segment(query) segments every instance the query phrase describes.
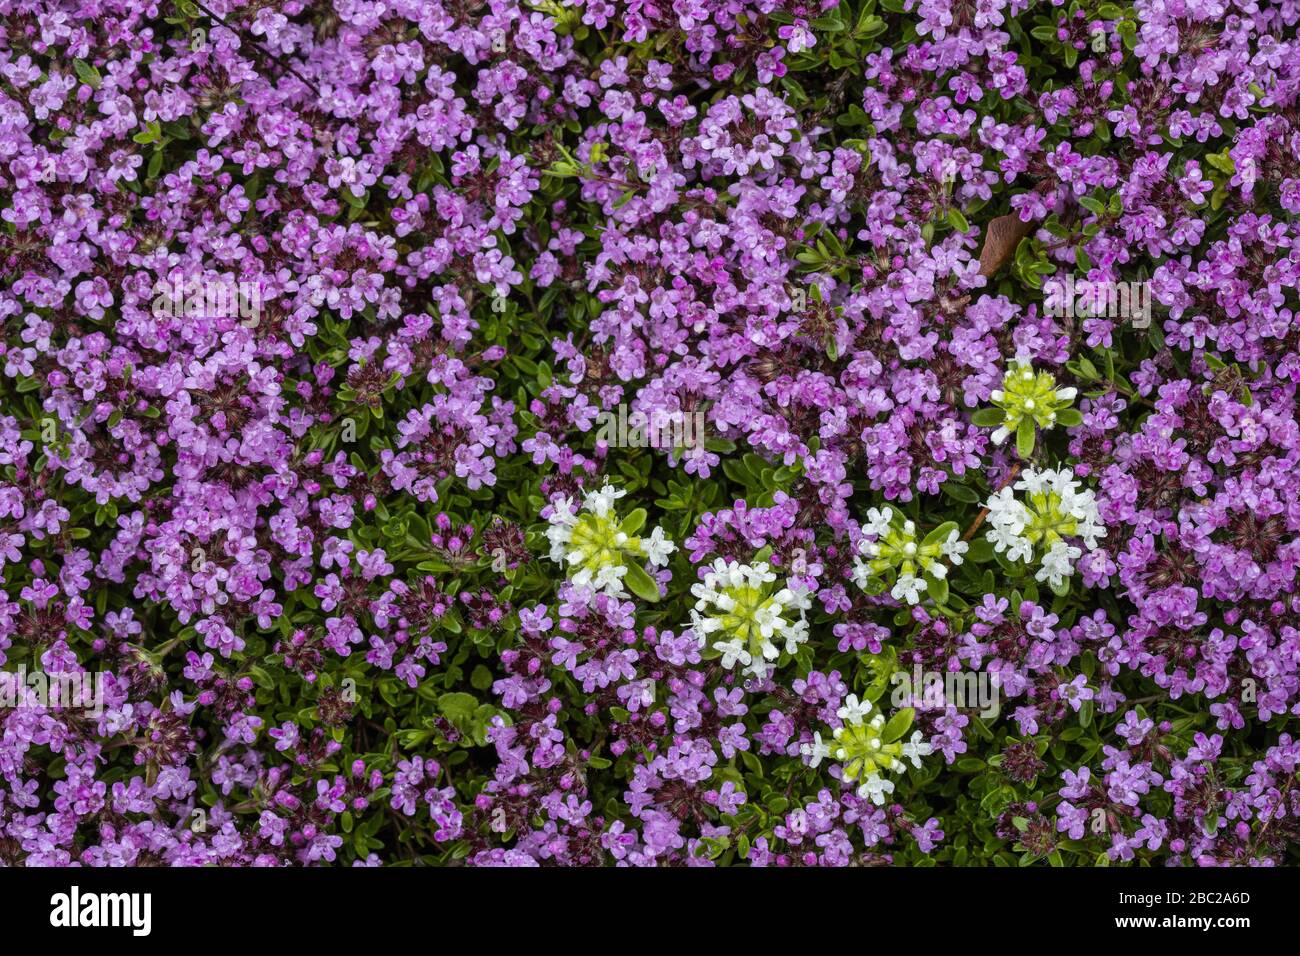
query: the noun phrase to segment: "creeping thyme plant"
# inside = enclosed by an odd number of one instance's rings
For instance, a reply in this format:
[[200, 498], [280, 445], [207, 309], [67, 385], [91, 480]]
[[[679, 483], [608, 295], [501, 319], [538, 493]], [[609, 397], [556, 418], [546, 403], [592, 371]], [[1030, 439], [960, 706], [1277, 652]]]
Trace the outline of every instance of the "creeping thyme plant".
[[871, 509], [862, 528], [863, 536], [854, 559], [853, 579], [861, 588], [878, 593], [881, 588], [873, 585], [873, 579], [883, 582], [886, 573], [894, 579], [890, 594], [894, 598], [915, 606], [923, 592], [942, 592], [942, 582], [947, 576], [946, 561], [959, 566], [970, 545], [960, 539], [956, 522], [947, 522], [934, 529], [918, 542], [915, 522], [902, 517], [900, 512], [886, 506], [883, 510]]
[[1078, 393], [1076, 387], [1058, 388], [1052, 373], [1045, 371], [1035, 371], [1030, 362], [1018, 360], [1010, 363], [1000, 388], [990, 392], [989, 399], [997, 408], [982, 411], [971, 417], [978, 424], [992, 424], [997, 426], [990, 439], [998, 445], [1010, 435], [1015, 435], [1020, 456], [1027, 457], [1032, 452], [1037, 428], [1047, 429], [1057, 425], [1078, 426], [1082, 421], [1081, 413], [1069, 407]]
[[832, 733], [833, 741], [830, 745], [823, 743], [820, 733], [815, 733], [813, 742], [802, 746], [801, 750], [809, 759], [810, 766], [815, 767], [828, 755], [841, 763], [840, 776], [846, 783], [857, 784], [857, 795], [879, 805], [884, 805], [886, 796], [894, 790], [894, 783], [883, 774], [905, 769], [904, 757], [918, 769], [921, 765], [920, 758], [933, 752], [931, 746], [923, 740], [920, 731], [914, 732], [910, 741], [900, 742], [911, 724], [914, 713], [911, 709], [902, 709], [887, 724], [883, 715], [878, 713], [868, 719], [872, 706], [869, 701], [860, 701], [851, 693], [836, 713], [841, 723]]
[[598, 490], [587, 492], [580, 510], [575, 513], [569, 500], [563, 497], [551, 506], [547, 536], [551, 546], [550, 559], [568, 566], [570, 580], [579, 587], [590, 587], [614, 597], [625, 595], [624, 580], [630, 578], [630, 584], [639, 596], [651, 601], [658, 600], [657, 586], [640, 565], [648, 561], [653, 566], [665, 566], [675, 546], [657, 526], [646, 539], [638, 536], [646, 517], [645, 509], [637, 509], [620, 520], [614, 509], [614, 503], [626, 493], [607, 484]]
[[[1300, 53], [1293, 0], [661, 0], [313, 1], [0, 0], [0, 866], [1280, 865], [1298, 863], [1300, 716]], [[1052, 289], [1135, 289], [1147, 322], [1095, 295], [1086, 309], [1063, 306]], [[84, 676], [100, 703], [57, 699], [24, 676]], [[665, 444], [625, 436], [625, 422], [690, 422]]]
[[776, 660], [782, 648], [774, 641], [781, 640], [787, 653], [793, 653], [807, 638], [807, 624], [802, 612], [810, 606], [807, 594], [794, 582], [779, 588], [772, 586], [778, 577], [764, 561], [751, 566], [719, 558], [690, 591], [698, 599], [691, 613], [691, 629], [699, 639], [702, 649], [711, 649], [721, 654], [723, 667], [730, 668], [739, 663], [756, 676], [766, 675], [769, 661]]
[[1023, 499], [1017, 498], [1010, 487], [1003, 486], [986, 504], [990, 527], [986, 535], [998, 553], [1006, 552], [1008, 560], [1029, 562], [1038, 554], [1042, 565], [1035, 575], [1037, 581], [1047, 580], [1053, 589], [1059, 591], [1065, 577], [1072, 575], [1072, 562], [1082, 555], [1082, 550], [1069, 542], [1077, 537], [1088, 549], [1096, 549], [1099, 538], [1105, 535], [1092, 490], [1080, 491], [1078, 483], [1068, 469], [1035, 471], [1031, 467], [1022, 473], [1014, 488], [1023, 493]]

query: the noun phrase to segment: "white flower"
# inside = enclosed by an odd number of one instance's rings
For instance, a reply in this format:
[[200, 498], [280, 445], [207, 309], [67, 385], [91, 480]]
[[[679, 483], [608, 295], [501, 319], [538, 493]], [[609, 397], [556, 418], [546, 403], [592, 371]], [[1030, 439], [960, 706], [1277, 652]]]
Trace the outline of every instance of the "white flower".
[[1095, 513], [1085, 516], [1080, 522], [1077, 532], [1089, 549], [1096, 548], [1099, 538], [1106, 536], [1107, 531], [1099, 522], [1099, 515]]
[[723, 642], [718, 642], [713, 645], [715, 649], [722, 653], [722, 667], [729, 669], [733, 668], [737, 662], [746, 666], [750, 665], [752, 659], [750, 654], [737, 638]]
[[924, 580], [909, 574], [902, 574], [891, 590], [891, 596], [896, 600], [904, 600], [909, 604], [914, 605], [918, 603], [920, 594], [925, 588]]
[[1015, 496], [1011, 488], [1003, 487], [986, 501], [986, 506], [989, 512], [989, 520], [995, 525], [1012, 527], [1017, 533], [1022, 530], [1028, 519], [1028, 515], [1024, 505]]
[[[1040, 471], [1030, 468], [1023, 471], [1015, 484], [1015, 489], [1033, 494], [1051, 490], [1066, 490], [1067, 492], [1071, 490], [1068, 485], [1063, 489], [1058, 488], [1058, 476], [1056, 472], [1051, 470], [1044, 470]], [[1008, 491], [1004, 487], [1003, 491]]]
[[550, 557], [553, 561], [561, 562], [568, 556], [568, 547], [576, 521], [572, 500], [563, 496], [553, 503], [551, 515], [548, 519], [549, 525], [546, 532], [551, 548]]
[[721, 619], [712, 617], [705, 617], [701, 615], [696, 611], [692, 609], [690, 613], [692, 630], [701, 637], [701, 644], [705, 643], [703, 636], [715, 630], [719, 629], [722, 625]]
[[567, 496], [563, 496], [556, 499], [552, 505], [552, 514], [548, 521], [555, 523], [571, 526], [576, 522], [576, 510], [572, 499]]
[[941, 553], [951, 561], [954, 566], [960, 566], [963, 562], [963, 556], [969, 549], [969, 544], [961, 539], [957, 531], [953, 530], [949, 535], [947, 539], [941, 546]]
[[[615, 597], [621, 597], [626, 595], [622, 581], [628, 570], [624, 565], [606, 565], [601, 567], [595, 576], [595, 589]], [[575, 583], [580, 583], [575, 575]]]
[[790, 654], [796, 653], [800, 644], [804, 643], [808, 636], [808, 622], [801, 618], [786, 627], [782, 635], [785, 640], [785, 651]]
[[863, 524], [862, 531], [863, 535], [883, 536], [889, 529], [893, 514], [892, 509], [887, 506], [881, 511], [874, 508], [869, 509], [867, 515], [867, 522]]
[[1032, 554], [1032, 544], [1026, 539], [1021, 537], [1008, 527], [1001, 527], [995, 526], [985, 533], [989, 541], [994, 545], [995, 551], [1000, 552], [1006, 551], [1009, 561], [1028, 561]]
[[801, 752], [810, 758], [809, 766], [814, 768], [818, 766], [822, 760], [830, 755], [830, 749], [823, 741], [820, 732], [814, 732], [814, 742], [801, 745]]
[[1072, 575], [1074, 560], [1080, 557], [1082, 553], [1080, 549], [1057, 540], [1042, 558], [1042, 566], [1035, 575], [1035, 579], [1041, 582], [1046, 580], [1051, 587], [1059, 587], [1065, 578]]
[[676, 548], [675, 544], [665, 536], [661, 528], [656, 526], [648, 539], [642, 541], [642, 545], [651, 564], [658, 566], [666, 566], [668, 562], [668, 557]]
[[837, 715], [842, 721], [852, 724], [861, 724], [873, 708], [870, 701], [864, 700], [860, 702], [856, 695], [850, 694], [845, 699], [844, 703], [837, 711]]
[[775, 581], [777, 576], [764, 561], [752, 566], [737, 566], [742, 581], [750, 587], [759, 588], [763, 585]]
[[876, 805], [880, 806], [884, 804], [886, 795], [893, 792], [895, 788], [893, 782], [873, 772], [862, 779], [857, 794], [860, 798], [869, 799]]
[[933, 747], [923, 740], [923, 734], [919, 731], [914, 731], [909, 741], [902, 745], [902, 755], [911, 761], [914, 767], [919, 769], [921, 765], [920, 757], [933, 753]]
[[598, 517], [603, 518], [607, 516], [615, 501], [626, 494], [626, 490], [617, 488], [605, 482], [599, 490], [590, 492], [586, 496], [583, 507], [593, 513]]
[[777, 599], [788, 607], [802, 611], [812, 608], [812, 594], [810, 590], [801, 584], [790, 580], [785, 588], [777, 595]]
[[709, 578], [707, 575], [705, 581], [693, 584], [691, 588], [691, 593], [697, 600], [697, 602], [712, 601], [716, 600], [719, 596], [719, 592], [711, 586]]

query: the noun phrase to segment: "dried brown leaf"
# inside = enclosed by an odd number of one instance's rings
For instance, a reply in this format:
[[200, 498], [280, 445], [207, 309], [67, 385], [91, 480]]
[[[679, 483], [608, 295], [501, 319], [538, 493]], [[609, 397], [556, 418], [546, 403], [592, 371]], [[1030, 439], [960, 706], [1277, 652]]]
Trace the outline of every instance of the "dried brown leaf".
[[1035, 230], [1035, 224], [1023, 222], [1017, 214], [1013, 213], [995, 218], [988, 224], [985, 234], [985, 241], [980, 253], [980, 274], [990, 278], [1011, 260], [1020, 241]]

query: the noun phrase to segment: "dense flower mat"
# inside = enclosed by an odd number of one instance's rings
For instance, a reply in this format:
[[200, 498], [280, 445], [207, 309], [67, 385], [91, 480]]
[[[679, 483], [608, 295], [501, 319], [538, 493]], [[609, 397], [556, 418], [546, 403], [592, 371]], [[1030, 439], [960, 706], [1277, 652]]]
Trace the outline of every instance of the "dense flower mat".
[[1300, 372], [1300, 49], [1295, 1], [1057, 0], [585, 0], [0, 1], [0, 564], [0, 864], [719, 865], [1254, 865], [1296, 862], [1300, 692], [1300, 437], [1295, 406]]

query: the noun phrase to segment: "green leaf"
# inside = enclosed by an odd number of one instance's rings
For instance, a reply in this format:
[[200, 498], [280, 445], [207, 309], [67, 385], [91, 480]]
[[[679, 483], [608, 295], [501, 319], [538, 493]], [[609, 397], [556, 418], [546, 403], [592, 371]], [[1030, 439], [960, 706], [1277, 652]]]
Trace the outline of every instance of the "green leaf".
[[1100, 375], [1093, 362], [1085, 356], [1080, 358], [1074, 363], [1068, 367], [1078, 376], [1090, 381], [1099, 379]]
[[623, 580], [629, 589], [644, 600], [651, 602], [656, 602], [660, 600], [659, 586], [639, 565], [628, 565], [628, 571]]
[[134, 142], [145, 145], [158, 141], [161, 137], [161, 124], [157, 121], [150, 121], [144, 130], [135, 134], [132, 138]]
[[88, 85], [97, 90], [99, 89], [102, 81], [102, 76], [96, 68], [82, 59], [74, 59], [73, 63], [74, 69], [80, 79]]
[[946, 481], [941, 486], [944, 493], [955, 500], [964, 503], [976, 503], [980, 500], [977, 492], [965, 485], [952, 481]]
[[949, 594], [949, 587], [946, 578], [938, 578], [927, 572], [923, 576], [927, 587], [927, 591], [929, 595], [936, 603], [941, 605], [946, 602]]
[[1096, 656], [1093, 652], [1089, 651], [1084, 653], [1080, 659], [1081, 663], [1081, 669], [1085, 677], [1089, 680], [1091, 680], [1096, 669], [1097, 660]]
[[956, 231], [964, 234], [970, 231], [970, 225], [962, 213], [957, 208], [950, 208], [948, 215], [948, 222]]
[[913, 708], [905, 708], [896, 712], [886, 724], [881, 733], [881, 742], [886, 744], [895, 742], [903, 737], [911, 727], [916, 713]]
[[946, 540], [952, 532], [958, 530], [958, 526], [956, 522], [952, 521], [948, 521], [941, 524], [931, 531], [922, 541], [922, 545], [929, 545], [941, 543]]
[[620, 525], [621, 531], [630, 536], [635, 535], [644, 525], [647, 515], [645, 508], [637, 508], [626, 516], [622, 521]]
[[1235, 174], [1235, 163], [1230, 154], [1229, 149], [1225, 149], [1219, 153], [1210, 153], [1205, 155], [1205, 159], [1212, 167], [1230, 175]]
[[881, 578], [877, 577], [871, 577], [863, 588], [863, 592], [868, 596], [875, 596], [884, 592], [887, 586], [885, 581]]
[[837, 125], [845, 127], [852, 126], [868, 126], [871, 122], [868, 114], [860, 107], [853, 103], [846, 114], [839, 116], [836, 120]]
[[974, 425], [981, 427], [996, 427], [1002, 425], [1005, 420], [1005, 413], [1002, 409], [996, 408], [984, 408], [976, 411], [971, 415], [971, 420]]
[[855, 29], [853, 35], [857, 39], [869, 39], [883, 33], [887, 27], [886, 23], [880, 17], [866, 14], [864, 9], [864, 15]]
[[1082, 424], [1083, 416], [1079, 410], [1070, 408], [1057, 412], [1056, 423], [1065, 427], [1075, 427]]
[[478, 705], [478, 700], [468, 693], [459, 692], [443, 693], [438, 699], [438, 706], [441, 713], [454, 724], [458, 725], [471, 719]]
[[1032, 420], [1024, 417], [1017, 428], [1016, 436], [1017, 452], [1022, 459], [1028, 460], [1033, 453], [1035, 442], [1035, 426]]

